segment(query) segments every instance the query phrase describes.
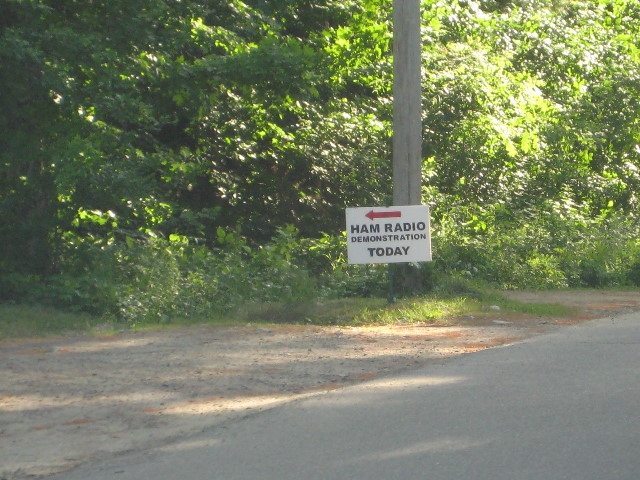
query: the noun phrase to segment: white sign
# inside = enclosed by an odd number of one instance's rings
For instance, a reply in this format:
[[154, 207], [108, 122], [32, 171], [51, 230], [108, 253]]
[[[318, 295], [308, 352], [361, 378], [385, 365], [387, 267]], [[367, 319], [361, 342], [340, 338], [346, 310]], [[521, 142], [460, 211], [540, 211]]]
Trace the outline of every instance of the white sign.
[[428, 206], [418, 205], [411, 206], [346, 208], [346, 227], [348, 262], [352, 264], [407, 263], [431, 261], [430, 216]]

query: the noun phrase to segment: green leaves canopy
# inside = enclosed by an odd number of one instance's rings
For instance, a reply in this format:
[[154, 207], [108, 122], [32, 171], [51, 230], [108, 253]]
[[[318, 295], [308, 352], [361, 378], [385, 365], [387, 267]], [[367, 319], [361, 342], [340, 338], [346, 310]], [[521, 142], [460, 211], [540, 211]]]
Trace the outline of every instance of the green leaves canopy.
[[[341, 230], [343, 206], [387, 203], [390, 194], [391, 2], [386, 0], [171, 1], [167, 0], [5, 0], [0, 6], [0, 215], [2, 219], [0, 267], [4, 272], [51, 274], [77, 263], [80, 250], [133, 239], [178, 235], [213, 246], [218, 228], [238, 228], [252, 240], [265, 241], [282, 225], [294, 223], [305, 237]], [[640, 166], [638, 5], [630, 0], [566, 1], [423, 1], [423, 38], [424, 202], [436, 204], [436, 227], [461, 214], [461, 224], [480, 232], [488, 223], [470, 211], [499, 212], [504, 223], [535, 212], [564, 210], [594, 217], [619, 212], [636, 216]]]

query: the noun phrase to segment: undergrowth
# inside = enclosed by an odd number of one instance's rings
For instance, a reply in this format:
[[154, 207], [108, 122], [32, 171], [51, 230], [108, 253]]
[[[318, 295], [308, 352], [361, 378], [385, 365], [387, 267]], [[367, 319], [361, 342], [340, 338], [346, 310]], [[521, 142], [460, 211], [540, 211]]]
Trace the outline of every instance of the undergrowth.
[[465, 223], [453, 213], [439, 219], [433, 234], [434, 262], [416, 265], [423, 285], [411, 294], [420, 300], [402, 300], [396, 305], [388, 306], [388, 269], [386, 265], [349, 265], [346, 260], [345, 236], [326, 235], [318, 239], [301, 238], [294, 227], [282, 228], [267, 244], [255, 245], [237, 233], [219, 229], [214, 245], [199, 244], [181, 236], [92, 243], [77, 238], [68, 240], [68, 251], [61, 252], [59, 270], [56, 274], [26, 276], [4, 271], [0, 275], [0, 302], [5, 302], [4, 312], [30, 305], [41, 305], [43, 310], [66, 312], [72, 316], [39, 317], [37, 306], [18, 321], [6, 313], [2, 328], [11, 336], [20, 335], [19, 331], [54, 331], [58, 328], [74, 328], [93, 319], [127, 328], [216, 319], [235, 319], [239, 322], [262, 321], [321, 324], [387, 323], [402, 318], [412, 321], [425, 321], [463, 313], [489, 301], [486, 292], [492, 289], [534, 289], [637, 286], [640, 282], [640, 235], [637, 225], [620, 218], [576, 221], [574, 214], [569, 221], [558, 212], [528, 217], [507, 224], [496, 221], [497, 212], [485, 212], [471, 215], [477, 221]]
[[507, 299], [497, 291], [487, 291], [479, 295], [425, 295], [402, 299], [394, 304], [383, 298], [355, 298], [329, 299], [291, 304], [269, 302], [249, 304], [223, 315], [183, 317], [176, 316], [157, 323], [143, 323], [123, 325], [101, 316], [59, 310], [54, 307], [0, 304], [0, 339], [49, 336], [60, 334], [73, 334], [111, 333], [123, 329], [171, 328], [199, 324], [233, 326], [269, 324], [287, 324], [329, 326], [363, 326], [386, 325], [446, 324], [462, 316], [480, 316], [492, 314], [490, 306], [499, 305], [502, 311], [542, 316], [559, 316], [571, 313], [571, 309], [557, 305], [526, 304]]

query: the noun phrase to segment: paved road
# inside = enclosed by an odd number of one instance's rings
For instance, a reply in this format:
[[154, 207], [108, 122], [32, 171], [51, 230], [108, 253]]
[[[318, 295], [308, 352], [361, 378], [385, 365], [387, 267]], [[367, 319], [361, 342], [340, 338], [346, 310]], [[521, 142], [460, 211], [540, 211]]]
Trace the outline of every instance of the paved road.
[[398, 376], [353, 387], [283, 406], [149, 453], [123, 457], [56, 477], [67, 480], [329, 480], [333, 479], [474, 480], [639, 480], [640, 472], [640, 315], [634, 314], [572, 327], [510, 346], [463, 356]]

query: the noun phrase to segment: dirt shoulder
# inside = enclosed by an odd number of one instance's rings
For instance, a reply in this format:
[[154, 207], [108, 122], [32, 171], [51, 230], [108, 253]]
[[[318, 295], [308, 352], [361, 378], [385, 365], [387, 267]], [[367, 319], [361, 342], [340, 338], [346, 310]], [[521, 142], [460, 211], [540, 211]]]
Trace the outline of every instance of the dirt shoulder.
[[481, 316], [450, 319], [446, 325], [398, 325], [387, 327], [354, 328], [289, 326], [195, 327], [159, 331], [125, 332], [112, 336], [59, 338], [0, 342], [0, 480], [35, 478], [63, 471], [84, 463], [160, 445], [304, 396], [316, 395], [362, 381], [516, 341], [582, 321], [640, 310], [640, 292], [575, 291], [567, 292], [514, 292], [508, 295], [523, 302], [562, 304], [577, 307], [576, 314], [561, 319], [508, 314], [494, 309]]

